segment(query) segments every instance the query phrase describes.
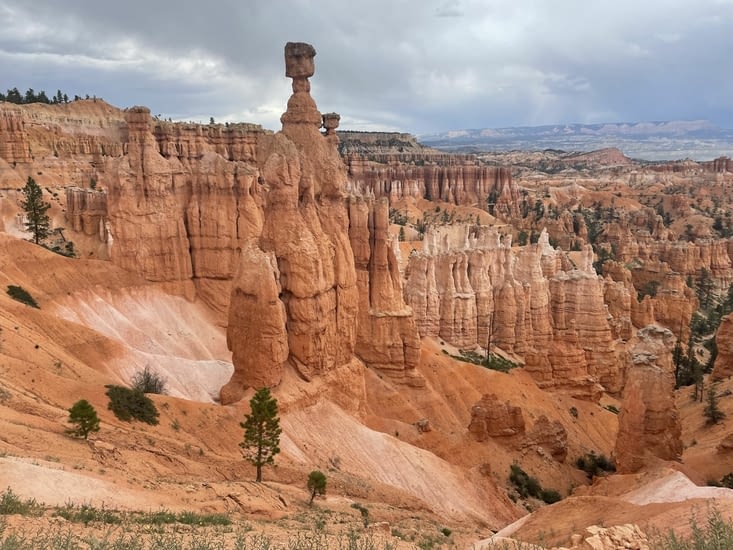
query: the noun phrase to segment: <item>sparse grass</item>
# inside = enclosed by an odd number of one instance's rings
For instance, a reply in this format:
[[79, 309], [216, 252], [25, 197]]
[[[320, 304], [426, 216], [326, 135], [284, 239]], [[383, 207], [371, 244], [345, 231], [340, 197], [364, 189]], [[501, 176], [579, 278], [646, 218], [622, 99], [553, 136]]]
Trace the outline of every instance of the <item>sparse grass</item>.
[[717, 508], [711, 507], [708, 511], [706, 523], [693, 516], [690, 520], [691, 534], [686, 537], [678, 536], [671, 530], [665, 534], [655, 534], [650, 537], [651, 546], [652, 550], [720, 550], [733, 548], [733, 524], [730, 519], [725, 519]]
[[488, 358], [483, 354], [470, 350], [459, 350], [459, 355], [448, 355], [457, 360], [474, 364], [493, 370], [503, 372], [507, 372], [513, 368], [519, 367], [516, 363], [495, 354], [491, 353]]
[[89, 550], [222, 550], [226, 549], [245, 550], [320, 550], [327, 548], [342, 550], [394, 550], [390, 543], [379, 543], [372, 534], [353, 531], [339, 535], [329, 535], [324, 532], [312, 531], [300, 531], [290, 534], [286, 542], [277, 542], [265, 534], [249, 532], [247, 528], [232, 530], [224, 530], [209, 527], [201, 528], [193, 527], [191, 531], [180, 531], [174, 528], [159, 528], [141, 531], [130, 524], [116, 525], [105, 530], [81, 533], [67, 525], [51, 524], [45, 527], [9, 529], [6, 522], [0, 517], [0, 550]]
[[0, 496], [0, 515], [11, 515], [16, 514], [26, 516], [39, 516], [43, 514], [43, 505], [39, 503], [34, 499], [22, 499], [8, 487]]
[[358, 510], [361, 514], [363, 523], [365, 527], [369, 524], [369, 510], [363, 505], [357, 502], [351, 503], [351, 507]]
[[103, 506], [100, 509], [88, 504], [75, 505], [70, 503], [62, 507], [56, 508], [53, 515], [63, 518], [72, 523], [82, 523], [88, 526], [90, 523], [113, 524], [121, 524], [124, 518], [122, 513], [108, 509]]
[[187, 525], [201, 526], [230, 525], [231, 521], [228, 516], [221, 514], [201, 514], [189, 511], [185, 511], [176, 515], [176, 522]]
[[166, 510], [146, 513], [125, 512], [109, 509], [103, 506], [98, 508], [88, 504], [77, 505], [68, 504], [63, 507], [57, 507], [52, 515], [65, 518], [68, 522], [88, 524], [93, 523], [112, 525], [117, 525], [125, 523], [132, 523], [143, 525], [157, 526], [179, 524], [199, 527], [218, 526], [227, 526], [233, 523], [228, 516], [221, 514], [202, 514], [191, 511], [185, 511], [177, 513]]

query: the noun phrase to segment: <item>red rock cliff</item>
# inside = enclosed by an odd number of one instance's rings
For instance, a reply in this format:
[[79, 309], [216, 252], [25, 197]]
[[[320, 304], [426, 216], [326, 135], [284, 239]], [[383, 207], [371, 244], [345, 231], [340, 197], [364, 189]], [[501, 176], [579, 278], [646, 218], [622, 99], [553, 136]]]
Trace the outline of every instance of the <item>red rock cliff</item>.
[[604, 299], [604, 284], [591, 267], [591, 250], [586, 250], [580, 265], [572, 266], [564, 253], [552, 249], [544, 232], [537, 244], [513, 248], [509, 237], [501, 237], [493, 228], [454, 226], [431, 229], [425, 237], [423, 251], [411, 254], [406, 272], [405, 298], [415, 313], [416, 322], [421, 335], [442, 339], [460, 348], [495, 346], [523, 358], [527, 369], [541, 386], [561, 389], [577, 396], [595, 399], [603, 386], [608, 391], [619, 392], [623, 384], [623, 367], [618, 357]]
[[674, 399], [674, 370], [671, 353], [676, 339], [670, 331], [651, 324], [638, 332], [639, 342], [632, 351], [631, 364], [623, 394], [622, 410], [619, 416], [619, 430], [615, 449], [616, 465], [620, 473], [635, 472], [645, 465], [649, 455], [666, 460], [679, 460], [682, 454], [681, 425]]

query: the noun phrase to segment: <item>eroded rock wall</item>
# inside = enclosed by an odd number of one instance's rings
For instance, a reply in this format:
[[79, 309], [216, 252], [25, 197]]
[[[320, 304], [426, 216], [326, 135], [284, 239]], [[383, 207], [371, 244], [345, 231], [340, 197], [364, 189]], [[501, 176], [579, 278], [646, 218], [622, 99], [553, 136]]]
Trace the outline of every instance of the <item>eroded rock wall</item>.
[[598, 396], [602, 386], [609, 392], [619, 392], [623, 382], [623, 367], [615, 348], [615, 341], [604, 300], [604, 284], [592, 268], [592, 253], [587, 248], [578, 265], [572, 265], [565, 254], [551, 247], [545, 232], [536, 244], [512, 248], [510, 237], [499, 235], [494, 229], [486, 227], [453, 226], [431, 229], [426, 236], [422, 251], [410, 255], [406, 272], [405, 298], [413, 311], [421, 335], [441, 339], [460, 348], [495, 346], [524, 360], [525, 366], [542, 387], [563, 389], [574, 395], [592, 399]]
[[733, 314], [728, 314], [722, 321], [715, 336], [718, 352], [711, 376], [712, 380], [719, 380], [733, 375]]
[[671, 331], [655, 325], [650, 325], [638, 331], [638, 343], [631, 352], [631, 361], [624, 390], [621, 411], [619, 415], [619, 429], [614, 453], [617, 469], [621, 473], [636, 472], [646, 464], [650, 456], [666, 460], [680, 460], [682, 454], [681, 427], [679, 416], [674, 399], [674, 368], [671, 355], [675, 344], [675, 338]]
[[21, 109], [12, 107], [4, 103], [0, 111], [0, 157], [9, 164], [30, 162], [31, 158], [29, 143], [27, 138], [23, 116]]
[[[410, 309], [404, 302], [397, 258], [389, 232], [388, 205], [365, 194], [348, 194], [347, 171], [338, 151], [337, 114], [321, 115], [309, 93], [315, 50], [306, 44], [288, 44], [285, 54], [286, 72], [293, 80], [293, 91], [282, 119], [282, 131], [274, 134], [254, 124], [210, 125], [165, 122], [142, 106], [119, 110], [99, 100], [81, 101], [59, 106], [35, 105], [0, 109], [1, 159], [44, 166], [44, 182], [57, 186], [68, 181], [66, 194], [68, 230], [96, 234], [108, 245], [111, 261], [190, 298], [203, 299], [218, 315], [218, 321], [226, 327], [236, 373], [222, 391], [222, 402], [237, 401], [247, 387], [275, 386], [287, 367], [307, 379], [359, 359], [413, 385], [422, 381], [414, 372], [420, 353], [420, 340]], [[328, 127], [325, 136], [319, 131], [323, 123]], [[29, 150], [43, 156], [34, 160]]]
[[490, 195], [501, 209], [512, 211], [518, 203], [515, 196], [516, 190], [512, 185], [510, 168], [481, 165], [473, 159], [460, 159], [440, 160], [421, 165], [397, 163], [383, 164], [352, 155], [347, 160], [349, 168], [349, 178], [356, 186], [372, 193], [377, 197], [386, 197], [392, 202], [405, 198], [423, 198], [436, 201], [442, 201], [458, 205], [472, 205], [485, 209]]
[[358, 335], [356, 349], [358, 356], [368, 364], [414, 384], [421, 384], [414, 372], [420, 356], [420, 340], [412, 309], [408, 307], [403, 298], [402, 279], [395, 252], [388, 232], [389, 224], [388, 204], [386, 199], [375, 200], [353, 197], [350, 204], [350, 236], [354, 257], [359, 293], [359, 312]]

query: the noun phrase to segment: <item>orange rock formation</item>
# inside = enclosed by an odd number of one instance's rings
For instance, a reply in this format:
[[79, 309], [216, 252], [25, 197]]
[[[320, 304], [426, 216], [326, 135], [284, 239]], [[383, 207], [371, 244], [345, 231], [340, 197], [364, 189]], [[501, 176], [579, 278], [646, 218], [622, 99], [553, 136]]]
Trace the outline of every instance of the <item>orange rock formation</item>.
[[722, 321], [715, 337], [718, 350], [718, 354], [715, 360], [712, 376], [712, 380], [720, 380], [733, 375], [733, 314], [728, 314]]
[[674, 370], [671, 354], [675, 341], [673, 334], [668, 330], [651, 324], [638, 332], [639, 342], [634, 348], [623, 394], [622, 408], [619, 417], [619, 429], [615, 450], [617, 470], [622, 473], [636, 472], [646, 463], [648, 454], [666, 460], [679, 460], [682, 454], [681, 427], [674, 399]]
[[611, 392], [619, 392], [623, 384], [623, 365], [618, 356], [604, 301], [604, 284], [592, 268], [588, 249], [579, 265], [573, 266], [565, 254], [552, 248], [545, 233], [536, 245], [512, 249], [510, 237], [502, 238], [493, 228], [483, 227], [451, 226], [433, 229], [426, 235], [422, 251], [410, 255], [406, 276], [405, 298], [413, 310], [421, 336], [440, 338], [460, 348], [495, 346], [523, 358], [527, 369], [542, 387], [562, 389], [575, 396], [596, 399], [603, 388]]

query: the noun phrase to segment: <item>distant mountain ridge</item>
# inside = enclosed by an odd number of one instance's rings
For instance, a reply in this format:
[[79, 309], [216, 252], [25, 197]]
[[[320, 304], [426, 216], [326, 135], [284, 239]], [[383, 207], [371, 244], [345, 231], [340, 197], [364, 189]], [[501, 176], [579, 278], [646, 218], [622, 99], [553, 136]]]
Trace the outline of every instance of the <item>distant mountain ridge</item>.
[[733, 130], [721, 128], [708, 120], [676, 121], [661, 121], [582, 124], [578, 123], [535, 126], [452, 130], [438, 133], [418, 135], [419, 142], [429, 146], [447, 150], [475, 151], [498, 150], [530, 150], [559, 149], [569, 151], [588, 151], [611, 147], [616, 147], [631, 157], [649, 160], [673, 160], [683, 158], [692, 158], [696, 160], [708, 160], [724, 155], [730, 156], [733, 151]]

